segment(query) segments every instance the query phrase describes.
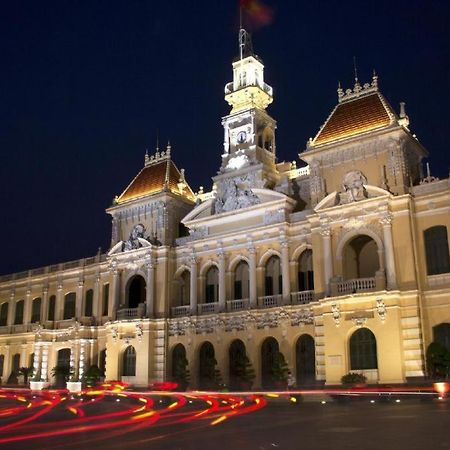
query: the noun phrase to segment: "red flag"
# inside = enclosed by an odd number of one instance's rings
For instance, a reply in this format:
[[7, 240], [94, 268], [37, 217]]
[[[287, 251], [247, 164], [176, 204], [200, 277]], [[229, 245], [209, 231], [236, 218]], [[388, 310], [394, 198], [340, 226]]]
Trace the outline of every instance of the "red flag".
[[268, 6], [263, 4], [258, 0], [240, 0], [240, 6], [242, 10], [246, 13], [247, 21], [250, 25], [254, 27], [258, 27], [267, 25], [271, 23], [273, 19], [273, 10]]

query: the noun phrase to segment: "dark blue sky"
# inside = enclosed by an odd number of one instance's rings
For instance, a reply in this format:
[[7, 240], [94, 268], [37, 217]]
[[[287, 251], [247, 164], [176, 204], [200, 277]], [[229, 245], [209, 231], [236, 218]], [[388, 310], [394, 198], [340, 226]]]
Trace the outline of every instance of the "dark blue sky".
[[[231, 61], [237, 54], [238, 1], [62, 1], [15, 1], [0, 4], [0, 172], [2, 216], [1, 229], [3, 234], [0, 273], [18, 271], [95, 254], [99, 246], [107, 248], [110, 237], [110, 219], [103, 211], [142, 167], [145, 148], [153, 150], [157, 128], [163, 143], [170, 137], [176, 164], [185, 168], [188, 181], [195, 191], [200, 184], [209, 189], [211, 178], [219, 168], [222, 143], [221, 117], [230, 111], [223, 99], [223, 87], [231, 78]], [[314, 135], [336, 102], [336, 87], [339, 79], [346, 88], [353, 85], [353, 55], [357, 57], [360, 81], [369, 81], [373, 67], [379, 73], [381, 90], [398, 111], [398, 101], [406, 101], [412, 130], [429, 150], [432, 170], [441, 176], [447, 176], [449, 163], [450, 59], [450, 1], [380, 0], [376, 2], [336, 1], [299, 2], [295, 0], [267, 1], [275, 10], [273, 23], [253, 33], [254, 50], [265, 62], [267, 82], [274, 87], [275, 99], [269, 111], [278, 121], [278, 159], [294, 160], [310, 136]]]

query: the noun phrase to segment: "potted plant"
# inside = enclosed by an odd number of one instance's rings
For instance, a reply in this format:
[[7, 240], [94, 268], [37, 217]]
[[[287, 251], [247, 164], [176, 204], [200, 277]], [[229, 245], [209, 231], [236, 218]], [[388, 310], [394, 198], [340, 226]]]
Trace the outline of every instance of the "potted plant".
[[287, 381], [289, 369], [284, 357], [284, 356], [281, 352], [277, 352], [274, 357], [272, 368], [272, 378], [275, 388], [282, 389], [286, 389], [287, 385]]
[[69, 381], [70, 375], [71, 377], [70, 367], [63, 365], [57, 365], [52, 369], [51, 373], [55, 380], [54, 385], [58, 388], [63, 388], [66, 386], [66, 382]]
[[186, 390], [189, 384], [189, 379], [190, 377], [188, 368], [188, 361], [184, 356], [183, 358], [179, 358], [175, 361], [173, 369], [173, 381], [177, 383], [177, 390], [184, 391]]
[[232, 388], [247, 391], [251, 389], [255, 376], [255, 372], [251, 363], [249, 359], [246, 355], [242, 355], [241, 357], [235, 360], [234, 365], [231, 369], [232, 379]]
[[433, 379], [444, 379], [448, 378], [449, 373], [450, 359], [450, 351], [443, 345], [437, 342], [433, 342], [429, 344], [426, 352], [426, 356], [428, 372], [429, 377]]
[[221, 381], [221, 377], [220, 370], [216, 369], [217, 361], [214, 357], [209, 357], [211, 358], [206, 359], [202, 368], [201, 367], [200, 388], [206, 390], [214, 390], [220, 387]]
[[344, 386], [357, 387], [363, 387], [366, 385], [367, 379], [365, 375], [362, 373], [350, 372], [345, 375], [341, 377], [341, 382]]
[[30, 367], [21, 367], [20, 369], [19, 367], [19, 372], [22, 376], [23, 374], [23, 384], [27, 385], [29, 376], [32, 372], [32, 368]]
[[102, 371], [100, 369], [97, 365], [91, 365], [87, 370], [84, 376], [84, 383], [89, 387], [95, 386], [100, 380], [103, 375]]

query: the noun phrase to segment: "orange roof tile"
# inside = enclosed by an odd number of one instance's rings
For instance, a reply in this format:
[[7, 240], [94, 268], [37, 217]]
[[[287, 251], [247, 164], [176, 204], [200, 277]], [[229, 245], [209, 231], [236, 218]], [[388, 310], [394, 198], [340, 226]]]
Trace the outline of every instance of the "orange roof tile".
[[391, 118], [393, 114], [379, 92], [376, 92], [371, 94], [362, 96], [338, 104], [324, 125], [313, 140], [313, 145], [318, 145], [325, 144], [340, 139], [350, 137], [355, 135], [387, 126], [391, 123]]
[[165, 159], [155, 163], [145, 166], [138, 174], [119, 197], [117, 202], [122, 203], [134, 199], [162, 192], [166, 189], [166, 178], [167, 166], [169, 163], [168, 183], [167, 190], [171, 192], [185, 197], [195, 202], [195, 197], [188, 184], [181, 193], [178, 186], [181, 174], [173, 161]]

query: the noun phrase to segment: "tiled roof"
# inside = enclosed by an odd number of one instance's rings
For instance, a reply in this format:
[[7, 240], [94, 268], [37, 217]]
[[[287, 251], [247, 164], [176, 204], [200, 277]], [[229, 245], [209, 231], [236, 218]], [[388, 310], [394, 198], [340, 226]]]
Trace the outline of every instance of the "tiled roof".
[[394, 114], [387, 103], [378, 91], [367, 95], [363, 95], [355, 98], [338, 104], [312, 142], [313, 146], [324, 144], [390, 125]]
[[[174, 163], [169, 159], [165, 159], [145, 166], [118, 198], [116, 202], [121, 203], [142, 197], [163, 192], [166, 190], [175, 194], [183, 196], [195, 202], [195, 197], [191, 189], [187, 184], [184, 190], [180, 192], [178, 185], [181, 176], [180, 172]], [[166, 176], [168, 181], [166, 184]]]

